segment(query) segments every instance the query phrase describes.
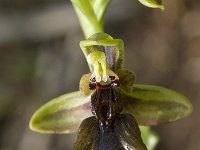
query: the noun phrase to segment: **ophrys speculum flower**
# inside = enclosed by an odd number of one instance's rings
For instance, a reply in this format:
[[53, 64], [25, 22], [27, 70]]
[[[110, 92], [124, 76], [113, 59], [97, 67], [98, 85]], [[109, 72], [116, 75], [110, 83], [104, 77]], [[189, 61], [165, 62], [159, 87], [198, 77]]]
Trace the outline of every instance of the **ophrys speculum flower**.
[[[97, 33], [87, 40], [80, 43], [82, 49], [86, 57], [91, 56], [90, 54], [96, 51], [98, 51], [104, 54], [106, 58], [103, 66], [99, 67], [101, 71], [100, 76], [103, 75], [103, 67], [107, 67], [106, 75], [108, 78], [106, 82], [102, 80], [97, 82], [95, 78], [93, 83], [90, 80], [99, 76], [94, 71], [99, 70], [94, 68], [97, 65], [89, 64], [91, 73], [84, 75], [80, 82], [80, 91], [70, 93], [54, 99], [40, 108], [33, 116], [30, 123], [30, 126], [32, 130], [44, 133], [70, 133], [77, 132], [80, 123], [84, 120], [81, 126], [79, 136], [86, 136], [86, 133], [92, 135], [98, 136], [99, 139], [102, 134], [97, 134], [98, 128], [91, 128], [96, 132], [87, 132], [89, 128], [84, 128], [91, 125], [87, 122], [90, 122], [92, 127], [98, 120], [98, 114], [95, 108], [100, 109], [96, 103], [103, 99], [107, 98], [108, 101], [117, 99], [117, 105], [108, 103], [106, 110], [107, 112], [111, 107], [112, 113], [114, 109], [114, 114], [121, 114], [114, 117], [117, 124], [114, 126], [122, 127], [119, 125], [128, 126], [130, 130], [134, 129], [134, 133], [131, 135], [133, 131], [129, 131], [132, 139], [139, 140], [138, 144], [142, 144], [140, 135], [137, 124], [142, 125], [155, 125], [157, 124], [175, 121], [189, 115], [192, 111], [192, 106], [188, 99], [182, 95], [171, 90], [158, 86], [134, 84], [135, 80], [135, 76], [133, 72], [124, 68], [123, 59], [124, 54], [123, 41], [121, 40], [112, 39], [109, 35], [102, 33]], [[92, 84], [99, 84], [98, 87], [108, 85], [109, 91], [102, 92], [105, 94], [100, 94], [100, 98], [95, 98], [96, 102], [92, 97], [93, 113], [96, 117], [91, 117], [91, 95], [97, 95], [96, 85], [92, 85]], [[119, 81], [120, 85], [119, 87], [114, 87], [109, 84], [112, 82], [112, 76]], [[120, 134], [125, 134], [125, 130], [118, 130], [111, 135], [112, 136], [120, 137]], [[118, 146], [126, 140], [117, 138], [113, 141], [120, 141]], [[117, 94], [119, 96], [113, 96], [113, 92]], [[124, 107], [121, 113], [120, 107]], [[127, 116], [122, 113], [128, 113]], [[133, 120], [129, 122], [125, 120]], [[96, 138], [90, 142], [94, 142]], [[116, 88], [118, 90], [112, 90]], [[109, 98], [110, 95], [113, 98]], [[91, 88], [94, 86], [94, 89]], [[83, 120], [87, 118], [89, 119]]]

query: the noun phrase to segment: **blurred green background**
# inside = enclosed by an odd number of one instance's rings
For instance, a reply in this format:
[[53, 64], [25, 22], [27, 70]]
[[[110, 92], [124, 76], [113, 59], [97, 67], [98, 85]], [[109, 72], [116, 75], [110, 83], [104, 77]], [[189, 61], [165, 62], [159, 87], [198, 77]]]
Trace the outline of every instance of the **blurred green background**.
[[[34, 111], [49, 100], [62, 94], [73, 91], [78, 89], [80, 79], [83, 74], [89, 72], [85, 59], [79, 47], [79, 41], [84, 39], [78, 20], [69, 0], [17, 0], [13, 1], [7, 0], [1, 0], [0, 3], [0, 150], [71, 150], [75, 141], [75, 135], [44, 135], [30, 131], [28, 126], [30, 118]], [[174, 123], [157, 126], [152, 128], [160, 134], [160, 142], [156, 150], [196, 150], [200, 149], [200, 121], [199, 117], [200, 111], [200, 22], [200, 0], [168, 0], [164, 1], [166, 9], [163, 11], [147, 8], [141, 5], [138, 1], [128, 0], [113, 0], [106, 16], [105, 31], [114, 37], [123, 39], [125, 44], [125, 60], [126, 68], [133, 70], [137, 76], [137, 83], [152, 84], [168, 87], [182, 93], [191, 99], [195, 110], [191, 116]]]

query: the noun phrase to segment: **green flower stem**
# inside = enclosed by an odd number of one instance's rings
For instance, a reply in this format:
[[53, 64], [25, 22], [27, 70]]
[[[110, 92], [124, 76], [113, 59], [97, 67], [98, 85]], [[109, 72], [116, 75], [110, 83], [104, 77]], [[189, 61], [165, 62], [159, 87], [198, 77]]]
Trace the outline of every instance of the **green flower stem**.
[[100, 24], [99, 24], [97, 20], [92, 16], [86, 18], [84, 17], [80, 17], [82, 16], [82, 12], [76, 7], [75, 8], [76, 12], [79, 19], [79, 20], [82, 30], [84, 33], [85, 38], [87, 38], [94, 34], [94, 33], [103, 32], [103, 26]]
[[83, 31], [86, 38], [86, 39], [90, 37], [92, 35], [96, 33], [103, 32], [104, 28], [104, 19], [105, 13], [111, 0], [71, 0], [72, 3], [74, 7], [78, 17]]

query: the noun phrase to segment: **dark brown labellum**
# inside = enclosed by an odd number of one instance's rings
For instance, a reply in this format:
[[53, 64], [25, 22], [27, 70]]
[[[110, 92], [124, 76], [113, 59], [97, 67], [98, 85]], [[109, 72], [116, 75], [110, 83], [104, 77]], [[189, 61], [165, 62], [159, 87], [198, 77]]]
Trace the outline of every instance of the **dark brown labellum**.
[[141, 134], [138, 126], [136, 121], [134, 117], [128, 114], [120, 114], [122, 110], [122, 104], [120, 96], [118, 89], [119, 85], [119, 80], [112, 76], [110, 76], [111, 82], [107, 84], [96, 83], [94, 78], [90, 79], [89, 88], [95, 90], [91, 96], [92, 114], [95, 116], [85, 119], [80, 126], [77, 140], [75, 144], [75, 149], [78, 150], [147, 150], [147, 149], [141, 138]]

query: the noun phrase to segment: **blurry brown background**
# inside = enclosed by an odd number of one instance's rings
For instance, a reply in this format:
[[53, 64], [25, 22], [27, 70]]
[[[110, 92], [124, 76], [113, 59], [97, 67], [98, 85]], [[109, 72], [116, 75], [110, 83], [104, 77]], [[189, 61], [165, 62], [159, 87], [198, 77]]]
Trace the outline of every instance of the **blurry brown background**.
[[[7, 0], [1, 0], [0, 3], [0, 150], [71, 150], [75, 139], [75, 135], [45, 135], [33, 132], [29, 130], [28, 125], [29, 120], [34, 111], [49, 100], [62, 94], [73, 91], [78, 89], [79, 80], [82, 75], [88, 72], [88, 68], [84, 57], [79, 47], [79, 41], [84, 39], [77, 18], [69, 0], [17, 0], [13, 1]], [[160, 134], [161, 140], [156, 150], [200, 150], [200, 121], [199, 117], [200, 111], [200, 26], [200, 0], [165, 0], [166, 11], [162, 11], [144, 7], [136, 0], [113, 0], [106, 16], [106, 20], [105, 31], [117, 38], [123, 39], [125, 43], [125, 53], [126, 67], [135, 71], [137, 78], [137, 83], [154, 84], [168, 87], [184, 94], [191, 99], [195, 110], [191, 116], [174, 123], [153, 127]]]

